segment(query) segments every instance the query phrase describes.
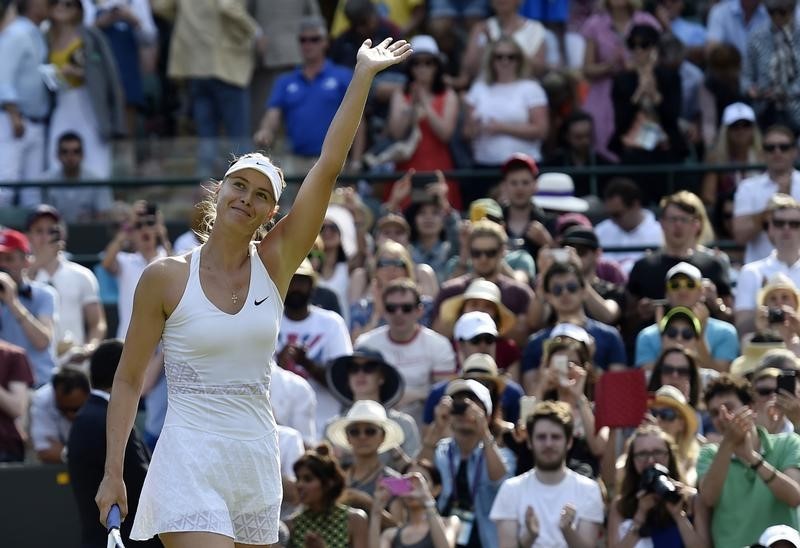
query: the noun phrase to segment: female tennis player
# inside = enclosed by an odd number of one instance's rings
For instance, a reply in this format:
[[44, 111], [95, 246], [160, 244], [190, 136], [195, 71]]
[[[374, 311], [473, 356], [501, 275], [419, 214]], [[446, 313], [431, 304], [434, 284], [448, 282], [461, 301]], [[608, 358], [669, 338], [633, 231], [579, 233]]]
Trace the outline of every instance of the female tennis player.
[[273, 227], [259, 243], [252, 243], [256, 231], [272, 219], [285, 183], [281, 172], [263, 154], [246, 154], [231, 165], [213, 196], [213, 219], [206, 242], [190, 254], [158, 260], [147, 267], [136, 289], [132, 320], [113, 386], [108, 413], [106, 472], [95, 498], [104, 522], [113, 503], [118, 503], [124, 516], [127, 510], [125, 485], [122, 478], [124, 448], [132, 427], [146, 366], [160, 339], [163, 343], [169, 392], [168, 414], [141, 493], [131, 538], [140, 541], [158, 534], [167, 548], [225, 548], [277, 543], [280, 505], [282, 496], [276, 429], [269, 402], [270, 358], [273, 354], [285, 295], [291, 278], [318, 235], [331, 193], [352, 143], [375, 73], [406, 59], [412, 52], [407, 42], [388, 39], [373, 48], [369, 39], [359, 49], [353, 78], [326, 135], [319, 160], [308, 173], [290, 212]]

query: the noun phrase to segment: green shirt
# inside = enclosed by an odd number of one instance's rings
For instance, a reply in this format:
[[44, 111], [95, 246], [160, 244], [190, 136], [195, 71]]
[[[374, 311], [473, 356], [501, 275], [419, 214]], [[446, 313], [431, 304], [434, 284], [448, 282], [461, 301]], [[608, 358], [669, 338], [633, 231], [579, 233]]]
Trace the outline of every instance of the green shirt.
[[[714, 545], [720, 547], [740, 547], [756, 543], [765, 529], [771, 525], [785, 524], [797, 529], [799, 524], [797, 509], [779, 501], [757, 473], [734, 456], [731, 461], [721, 494], [713, 513], [711, 532]], [[758, 430], [761, 446], [761, 454], [767, 462], [780, 472], [790, 468], [800, 468], [800, 436], [793, 433], [769, 434], [759, 426]], [[703, 478], [710, 468], [719, 448], [717, 444], [707, 444], [701, 449], [697, 465], [698, 478]]]

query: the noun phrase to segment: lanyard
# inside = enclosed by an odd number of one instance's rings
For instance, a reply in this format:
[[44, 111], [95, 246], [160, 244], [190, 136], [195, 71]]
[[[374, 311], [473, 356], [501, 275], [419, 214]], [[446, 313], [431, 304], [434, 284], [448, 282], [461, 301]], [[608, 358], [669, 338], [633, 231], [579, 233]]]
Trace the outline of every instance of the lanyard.
[[[458, 468], [460, 463], [454, 461], [455, 455], [453, 449], [453, 443], [448, 448], [448, 459], [450, 464], [453, 489], [452, 497], [456, 500], [458, 500], [458, 485], [457, 478]], [[484, 448], [482, 448], [476, 464], [476, 468], [473, 476], [473, 480], [471, 484], [471, 500], [475, 501], [475, 497], [478, 484], [481, 478], [484, 459]], [[466, 462], [469, 463], [469, 456]]]

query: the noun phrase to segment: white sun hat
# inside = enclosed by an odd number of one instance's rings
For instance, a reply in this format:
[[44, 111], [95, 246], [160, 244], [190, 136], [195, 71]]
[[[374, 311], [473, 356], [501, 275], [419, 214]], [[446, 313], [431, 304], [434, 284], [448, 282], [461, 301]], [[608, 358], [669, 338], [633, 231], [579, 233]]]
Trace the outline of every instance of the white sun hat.
[[378, 448], [378, 454], [399, 446], [404, 442], [405, 436], [401, 426], [393, 420], [388, 418], [384, 407], [380, 403], [370, 400], [360, 400], [355, 402], [345, 416], [331, 423], [327, 430], [327, 436], [333, 444], [341, 448], [350, 449], [351, 445], [348, 440], [346, 430], [352, 423], [366, 423], [373, 424], [383, 430], [385, 434], [383, 443]]
[[537, 192], [532, 198], [533, 203], [544, 209], [565, 212], [584, 212], [589, 209], [589, 205], [586, 200], [574, 196], [575, 190], [574, 183], [572, 177], [564, 173], [549, 172], [540, 174], [537, 181]]

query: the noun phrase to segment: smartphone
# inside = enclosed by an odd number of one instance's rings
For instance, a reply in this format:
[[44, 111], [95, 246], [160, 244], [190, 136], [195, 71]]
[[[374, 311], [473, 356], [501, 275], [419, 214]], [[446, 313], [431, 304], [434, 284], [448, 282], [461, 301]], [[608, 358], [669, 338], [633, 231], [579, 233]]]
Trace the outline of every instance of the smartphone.
[[777, 388], [780, 390], [785, 390], [791, 394], [791, 395], [795, 395], [796, 385], [796, 372], [792, 371], [784, 371], [778, 376], [777, 383]]
[[148, 216], [155, 216], [157, 212], [157, 205], [154, 203], [147, 202], [145, 210], [145, 214]]
[[569, 365], [568, 360], [568, 356], [564, 355], [555, 355], [552, 359], [552, 363], [553, 367], [556, 371], [558, 373], [559, 381], [562, 386], [566, 386], [569, 383], [568, 374]]
[[462, 415], [466, 412], [468, 405], [466, 401], [462, 400], [455, 400], [452, 405], [451, 414], [456, 415]]
[[520, 425], [526, 425], [528, 417], [532, 415], [535, 409], [537, 402], [537, 398], [533, 396], [529, 396], [525, 395], [520, 398], [520, 420], [519, 418]]
[[569, 253], [567, 249], [563, 248], [554, 248], [550, 250], [550, 254], [554, 261], [563, 263], [569, 261]]
[[413, 486], [410, 478], [400, 477], [399, 478], [393, 477], [386, 477], [381, 480], [381, 484], [394, 496], [400, 496], [410, 494], [413, 490]]

